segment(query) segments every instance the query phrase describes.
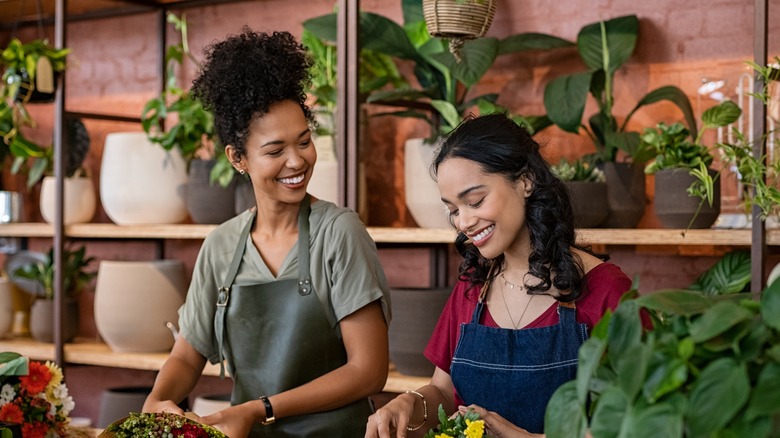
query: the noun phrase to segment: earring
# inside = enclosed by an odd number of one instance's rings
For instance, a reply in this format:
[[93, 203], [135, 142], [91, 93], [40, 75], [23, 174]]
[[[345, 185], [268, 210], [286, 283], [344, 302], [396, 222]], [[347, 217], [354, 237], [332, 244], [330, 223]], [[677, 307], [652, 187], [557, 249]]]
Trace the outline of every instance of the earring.
[[242, 175], [246, 174], [245, 173], [245, 170], [243, 169], [239, 169], [238, 172]]

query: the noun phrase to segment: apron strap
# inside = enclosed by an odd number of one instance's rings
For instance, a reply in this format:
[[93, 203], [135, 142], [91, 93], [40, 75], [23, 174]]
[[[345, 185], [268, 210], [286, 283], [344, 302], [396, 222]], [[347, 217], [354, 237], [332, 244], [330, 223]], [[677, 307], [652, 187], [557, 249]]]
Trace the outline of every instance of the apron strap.
[[218, 289], [218, 295], [216, 305], [216, 310], [214, 322], [215, 332], [218, 348], [218, 357], [220, 365], [220, 378], [224, 380], [225, 374], [224, 340], [225, 336], [225, 319], [229, 302], [230, 292], [231, 287], [240, 266], [255, 216], [254, 211], [244, 228], [242, 229], [237, 246], [226, 276], [222, 284]]
[[299, 294], [304, 296], [311, 294], [313, 288], [311, 283], [310, 268], [309, 235], [310, 196], [307, 194], [301, 204], [298, 219], [298, 234], [299, 232], [298, 243], [299, 273], [298, 290]]

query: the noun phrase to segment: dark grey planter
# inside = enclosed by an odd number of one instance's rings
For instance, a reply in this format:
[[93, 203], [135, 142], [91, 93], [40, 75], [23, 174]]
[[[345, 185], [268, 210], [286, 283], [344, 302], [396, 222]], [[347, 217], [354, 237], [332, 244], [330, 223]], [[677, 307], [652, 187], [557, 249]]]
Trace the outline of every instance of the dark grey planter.
[[[720, 213], [720, 178], [714, 180], [714, 193], [712, 206], [697, 196], [690, 196], [686, 191], [695, 178], [690, 175], [687, 169], [666, 169], [655, 173], [655, 190], [654, 211], [662, 225], [666, 228], [685, 229], [689, 228], [696, 229], [706, 229], [711, 227], [717, 219]], [[709, 173], [714, 179], [716, 172], [710, 168]]]
[[187, 210], [193, 222], [199, 224], [219, 224], [235, 216], [235, 179], [227, 188], [219, 185], [212, 185], [209, 180], [211, 169], [216, 165], [216, 160], [193, 160], [190, 165], [185, 199]]
[[635, 228], [644, 214], [646, 201], [644, 168], [642, 164], [616, 163], [603, 163], [602, 167], [606, 178], [608, 206], [608, 215], [602, 226], [606, 228]]
[[451, 288], [442, 289], [391, 289], [392, 320], [389, 329], [389, 347], [390, 359], [401, 374], [416, 376], [432, 376], [435, 366], [424, 357], [423, 353], [451, 291]]
[[607, 198], [607, 183], [599, 182], [573, 181], [566, 181], [566, 185], [569, 191], [574, 215], [574, 223], [576, 228], [592, 228], [600, 226], [606, 219], [609, 212]]
[[[53, 300], [42, 299], [40, 298], [35, 300], [30, 311], [30, 333], [35, 340], [47, 343], [52, 343], [54, 339], [54, 312]], [[63, 342], [68, 342], [74, 339], [78, 333], [79, 326], [78, 301], [75, 299], [66, 299], [64, 305], [62, 337]]]

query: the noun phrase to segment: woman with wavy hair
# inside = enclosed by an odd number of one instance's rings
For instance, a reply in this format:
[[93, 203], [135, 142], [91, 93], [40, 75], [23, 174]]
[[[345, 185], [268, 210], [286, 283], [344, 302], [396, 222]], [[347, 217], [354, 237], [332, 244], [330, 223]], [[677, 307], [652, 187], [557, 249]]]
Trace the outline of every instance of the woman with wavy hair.
[[207, 236], [198, 255], [186, 301], [179, 313], [180, 335], [157, 378], [143, 410], [183, 413], [175, 404], [187, 396], [197, 382], [207, 360], [227, 368], [233, 380], [232, 406], [202, 419], [204, 423], [215, 425], [232, 438], [255, 437], [362, 437], [370, 410], [368, 395], [381, 391], [388, 373], [388, 289], [375, 245], [355, 212], [309, 196], [306, 191], [318, 157], [312, 141], [313, 116], [304, 100], [311, 62], [303, 47], [288, 32], [258, 33], [245, 27], [242, 33], [207, 46], [206, 61], [191, 91], [214, 115], [216, 131], [234, 168], [251, 180], [257, 205], [216, 228]]
[[441, 403], [448, 414], [471, 408], [481, 414], [495, 437], [525, 437], [543, 433], [545, 408], [554, 390], [576, 376], [578, 349], [605, 311], [616, 307], [622, 294], [629, 290], [632, 282], [615, 264], [577, 244], [570, 198], [565, 185], [551, 171], [530, 134], [502, 113], [468, 118], [444, 140], [432, 166], [443, 201], [449, 211], [451, 223], [459, 232], [455, 245], [463, 257], [459, 278], [424, 353], [436, 366], [430, 384], [395, 398], [369, 418], [366, 437], [406, 436], [408, 431], [431, 429], [438, 423], [437, 408]]

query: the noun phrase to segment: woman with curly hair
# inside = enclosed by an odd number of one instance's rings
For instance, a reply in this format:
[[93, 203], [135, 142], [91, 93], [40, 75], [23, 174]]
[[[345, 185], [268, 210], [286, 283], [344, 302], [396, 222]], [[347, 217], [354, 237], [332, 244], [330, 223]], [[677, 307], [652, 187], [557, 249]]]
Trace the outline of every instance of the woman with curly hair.
[[388, 318], [387, 283], [373, 242], [355, 212], [312, 197], [305, 192], [318, 158], [312, 140], [313, 115], [304, 100], [311, 62], [304, 49], [288, 32], [256, 33], [245, 27], [241, 34], [207, 46], [204, 67], [194, 82], [192, 92], [214, 114], [216, 131], [234, 168], [251, 180], [257, 206], [224, 223], [207, 236], [198, 256], [186, 301], [179, 313], [180, 334], [144, 406], [144, 410], [182, 412], [175, 404], [187, 396], [197, 382], [207, 360], [227, 368], [234, 382], [231, 407], [203, 418], [202, 422], [216, 426], [232, 438], [253, 437], [303, 437], [362, 436], [370, 409], [367, 396], [382, 390], [388, 373]]
[[455, 246], [463, 256], [459, 279], [424, 353], [436, 366], [430, 385], [398, 396], [369, 418], [366, 437], [390, 437], [394, 428], [400, 438], [409, 431], [430, 429], [438, 423], [436, 412], [440, 403], [449, 415], [460, 409], [475, 409], [481, 414], [495, 437], [525, 437], [543, 433], [545, 408], [553, 392], [562, 384], [576, 377], [578, 349], [605, 311], [616, 307], [622, 294], [631, 288], [631, 280], [615, 265], [576, 244], [572, 209], [566, 187], [551, 171], [530, 134], [501, 113], [467, 119], [445, 139], [432, 165], [443, 201], [448, 208], [451, 222], [459, 232]]

